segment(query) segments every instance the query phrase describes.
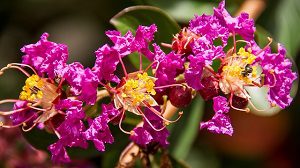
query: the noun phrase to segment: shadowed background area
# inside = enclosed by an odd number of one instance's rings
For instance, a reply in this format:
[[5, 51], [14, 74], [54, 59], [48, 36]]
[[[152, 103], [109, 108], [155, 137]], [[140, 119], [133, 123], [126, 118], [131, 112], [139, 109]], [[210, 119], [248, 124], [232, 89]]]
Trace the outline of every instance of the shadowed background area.
[[[115, 28], [108, 22], [111, 18], [124, 8], [135, 5], [149, 5], [158, 7], [164, 10], [182, 26], [186, 26], [195, 13], [200, 15], [204, 13], [211, 14], [213, 6], [217, 6], [219, 1], [214, 3], [209, 0], [113, 0], [106, 1], [53, 0], [0, 0], [0, 68], [12, 62], [20, 62], [22, 54], [19, 49], [27, 44], [36, 43], [43, 32], [48, 32], [50, 35], [49, 40], [54, 42], [67, 44], [69, 53], [69, 63], [78, 61], [87, 67], [92, 67], [95, 60], [94, 52], [101, 46], [109, 41], [103, 32]], [[169, 152], [178, 160], [185, 160], [190, 167], [209, 167], [213, 168], [226, 167], [294, 167], [299, 164], [300, 136], [300, 129], [298, 125], [300, 118], [300, 95], [294, 91], [295, 98], [291, 106], [277, 114], [267, 117], [259, 115], [247, 114], [233, 110], [230, 115], [235, 132], [232, 137], [212, 134], [198, 129], [200, 125], [196, 124], [197, 130], [188, 128], [192, 113], [199, 113], [199, 119], [208, 120], [213, 114], [211, 101], [205, 104], [205, 108], [199, 109], [195, 108], [198, 101], [185, 110], [182, 120], [171, 127], [170, 146]], [[265, 37], [269, 36], [273, 37], [274, 41], [283, 43], [287, 48], [289, 57], [293, 58], [298, 68], [300, 64], [300, 37], [299, 32], [300, 22], [300, 0], [249, 0], [252, 4], [245, 4], [244, 0], [227, 1], [226, 6], [231, 13], [237, 13], [242, 8], [252, 12], [257, 19], [257, 28]], [[38, 151], [29, 145], [23, 137], [19, 129], [4, 130], [0, 128], [0, 167], [53, 167], [46, 151]], [[123, 149], [129, 141], [127, 136], [117, 129], [112, 129], [116, 140], [119, 136], [123, 138], [108, 146], [107, 151], [103, 153], [85, 157], [80, 157], [66, 167], [109, 167], [115, 166], [119, 156]], [[17, 98], [26, 78], [16, 71], [10, 70], [0, 77], [0, 99]], [[12, 108], [7, 106], [1, 106], [1, 110]], [[195, 132], [176, 131], [181, 129], [187, 131], [191, 130]]]

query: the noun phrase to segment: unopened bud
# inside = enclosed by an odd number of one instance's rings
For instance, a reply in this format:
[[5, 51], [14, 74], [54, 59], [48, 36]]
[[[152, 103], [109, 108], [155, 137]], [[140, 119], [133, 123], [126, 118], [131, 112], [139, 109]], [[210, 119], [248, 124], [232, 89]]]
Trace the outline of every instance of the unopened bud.
[[192, 100], [192, 92], [191, 94], [192, 89], [189, 88], [184, 86], [178, 86], [171, 88], [169, 95], [169, 99], [172, 105], [173, 105], [178, 108], [186, 107]]

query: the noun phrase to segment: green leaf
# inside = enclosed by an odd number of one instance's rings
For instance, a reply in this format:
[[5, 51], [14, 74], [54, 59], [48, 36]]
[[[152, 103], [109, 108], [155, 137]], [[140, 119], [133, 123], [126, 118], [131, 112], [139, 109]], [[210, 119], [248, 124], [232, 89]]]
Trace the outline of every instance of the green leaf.
[[[141, 4], [152, 5], [158, 7], [164, 10], [168, 13], [174, 18], [178, 21], [182, 23], [188, 23], [194, 16], [196, 14], [200, 15], [205, 14], [212, 14], [213, 12], [213, 7], [217, 7], [220, 0], [218, 1], [204, 0], [201, 1], [193, 0], [145, 0], [135, 0], [137, 4]], [[226, 2], [226, 5], [229, 11], [232, 12], [236, 10], [239, 5], [241, 0], [234, 0]]]
[[[199, 131], [199, 124], [201, 120], [204, 110], [204, 102], [200, 97], [196, 97], [193, 101], [193, 102], [190, 109], [188, 109], [184, 110], [184, 115], [186, 115], [184, 119], [179, 121], [179, 123], [175, 123], [180, 126], [180, 129], [175, 127], [176, 128], [172, 130], [177, 132], [175, 133], [179, 135], [181, 136], [176, 136], [176, 141], [171, 142], [172, 147], [173, 147], [171, 151], [172, 154], [175, 158], [184, 159], [186, 158], [192, 146], [194, 141], [196, 138]], [[174, 133], [176, 132], [172, 132], [171, 137]]]
[[218, 5], [216, 4], [218, 3], [210, 3], [197, 1], [185, 0], [161, 1], [149, 0], [148, 2], [153, 5], [160, 7], [168, 12], [173, 17], [180, 22], [187, 22], [193, 18], [195, 14], [197, 14], [201, 15], [204, 13], [208, 14], [212, 14], [213, 12], [213, 7]]
[[[260, 25], [256, 25], [255, 40], [261, 48], [265, 48], [263, 47], [265, 46], [269, 43], [268, 38], [269, 37], [273, 37], [271, 33], [266, 30], [261, 26]], [[277, 47], [276, 41], [275, 43], [274, 41], [271, 45], [271, 46], [273, 49]]]
[[[148, 6], [135, 6], [126, 8], [113, 17], [109, 22], [114, 25], [123, 35], [128, 31], [134, 33], [139, 25], [144, 25], [148, 26], [152, 24], [156, 24], [158, 30], [155, 34], [155, 43], [160, 45], [162, 42], [167, 43], [171, 43], [174, 34], [178, 33], [180, 29], [179, 25], [177, 24], [175, 20], [162, 10], [156, 7]], [[139, 66], [139, 58], [138, 54], [134, 53], [128, 57], [135, 67], [138, 68]], [[147, 59], [143, 59], [143, 68], [146, 68], [150, 63]], [[161, 48], [165, 51], [169, 50], [165, 48]]]
[[297, 56], [297, 52], [299, 52], [300, 42], [299, 34], [300, 20], [300, 5], [299, 0], [285, 0], [279, 2], [278, 8], [275, 15], [276, 20], [275, 24], [276, 30], [275, 28], [275, 33], [277, 36], [280, 43], [284, 44], [290, 56], [294, 58]]
[[166, 13], [162, 10], [156, 7], [148, 6], [132, 6], [134, 7], [130, 7], [126, 8], [113, 17], [110, 21], [111, 25], [112, 24], [120, 31], [124, 34], [125, 33], [129, 30], [133, 32], [135, 32], [136, 28], [140, 25], [149, 25], [154, 24], [158, 27], [158, 31], [155, 35], [155, 40], [158, 44], [161, 42], [165, 42], [170, 43], [173, 36], [173, 34], [175, 34], [179, 32], [180, 28], [179, 26], [174, 19], [173, 19]]

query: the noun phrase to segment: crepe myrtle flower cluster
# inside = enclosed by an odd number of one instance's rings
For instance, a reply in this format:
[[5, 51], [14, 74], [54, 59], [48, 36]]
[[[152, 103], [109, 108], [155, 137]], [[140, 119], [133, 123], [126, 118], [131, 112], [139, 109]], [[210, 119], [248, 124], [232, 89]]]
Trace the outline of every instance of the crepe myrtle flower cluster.
[[[243, 13], [236, 17], [232, 17], [225, 8], [225, 1], [222, 1], [216, 9], [215, 7], [213, 15], [197, 15], [189, 22], [189, 27], [184, 28], [177, 34], [174, 37], [171, 45], [165, 44], [164, 45], [171, 48], [178, 54], [183, 55], [186, 59], [186, 68], [184, 74], [184, 78], [187, 84], [201, 95], [204, 100], [213, 100], [213, 108], [215, 113], [211, 120], [200, 123], [200, 128], [205, 128], [214, 133], [233, 135], [233, 129], [228, 114], [230, 106], [234, 110], [249, 112], [250, 110], [247, 105], [251, 105], [254, 109], [259, 110], [253, 104], [250, 96], [244, 87], [268, 87], [268, 93], [267, 97], [271, 107], [278, 106], [283, 109], [291, 103], [292, 99], [290, 93], [293, 81], [297, 78], [296, 73], [292, 71], [292, 64], [290, 60], [286, 58], [286, 50], [282, 44], [278, 44], [278, 53], [272, 53], [270, 46], [273, 39], [269, 38], [269, 42], [264, 48], [260, 48], [255, 41], [254, 37], [255, 29], [254, 22], [247, 13]], [[220, 66], [215, 70], [211, 67], [214, 60], [221, 61]], [[228, 41], [231, 37], [233, 45], [229, 45]], [[226, 51], [225, 47], [230, 49]], [[238, 48], [237, 46], [243, 46]]]
[[[8, 99], [0, 101], [0, 104], [14, 103], [13, 109], [9, 111], [1, 111], [0, 115], [7, 116], [11, 119], [12, 123], [6, 123], [0, 122], [0, 127], [7, 128], [22, 127], [22, 131], [29, 131], [35, 127], [56, 135], [58, 139], [55, 143], [51, 144], [48, 148], [52, 154], [52, 160], [59, 163], [71, 161], [66, 150], [67, 147], [80, 147], [84, 149], [88, 147], [88, 141], [92, 141], [98, 151], [105, 151], [105, 143], [113, 143], [114, 139], [110, 131], [108, 124], [110, 123], [119, 125], [121, 131], [130, 135], [130, 139], [140, 146], [145, 148], [149, 145], [154, 145], [162, 147], [166, 147], [168, 144], [167, 138], [169, 133], [166, 127], [169, 124], [177, 121], [183, 113], [179, 111], [177, 119], [172, 121], [167, 119], [163, 116], [164, 111], [154, 98], [157, 92], [173, 87], [186, 87], [185, 85], [175, 83], [176, 73], [171, 72], [177, 70], [183, 66], [184, 61], [179, 54], [172, 52], [166, 55], [157, 45], [153, 43], [154, 51], [150, 51], [149, 44], [154, 39], [154, 33], [158, 30], [154, 24], [150, 26], [139, 26], [134, 36], [130, 31], [123, 36], [117, 31], [107, 31], [106, 34], [113, 42], [113, 46], [104, 45], [95, 52], [96, 56], [95, 64], [93, 68], [85, 68], [78, 62], [67, 64], [68, 55], [67, 46], [48, 41], [48, 34], [44, 33], [36, 44], [25, 45], [21, 50], [24, 54], [21, 63], [12, 63], [1, 69], [1, 75], [6, 71], [10, 69], [16, 69], [23, 73], [27, 78], [18, 99]], [[141, 61], [140, 67], [137, 71], [128, 73], [122, 59], [132, 53], [138, 53], [140, 61], [144, 55], [153, 62], [147, 68], [143, 70]], [[144, 124], [127, 131], [122, 128], [122, 122], [125, 117], [125, 112], [130, 112], [141, 117]], [[105, 96], [111, 97], [111, 102], [107, 104], [102, 104], [101, 111], [97, 117], [92, 117], [86, 114], [86, 109], [96, 104]], [[118, 65], [123, 69], [124, 75], [117, 76], [115, 73]], [[156, 72], [150, 75], [146, 72], [152, 68]]]
[[[210, 132], [232, 135], [233, 129], [228, 115], [230, 108], [241, 111], [249, 112], [248, 104], [254, 106], [245, 87], [269, 87], [268, 98], [271, 107], [277, 105], [281, 108], [288, 106], [291, 102], [290, 92], [292, 84], [296, 77], [296, 73], [291, 70], [292, 62], [286, 58], [286, 49], [278, 43], [278, 53], [272, 53], [269, 44], [263, 48], [258, 47], [254, 39], [254, 22], [245, 12], [234, 18], [225, 9], [224, 0], [214, 11], [213, 15], [196, 16], [190, 22], [189, 27], [184, 28], [173, 37], [172, 44], [162, 44], [163, 46], [172, 48], [172, 52], [166, 53], [154, 42], [154, 35], [157, 30], [156, 25], [144, 26], [139, 26], [134, 33], [129, 31], [124, 35], [114, 30], [106, 32], [113, 45], [104, 44], [95, 52], [96, 58], [94, 67], [86, 68], [78, 62], [67, 64], [68, 54], [66, 45], [48, 41], [48, 34], [44, 33], [37, 43], [24, 46], [21, 50], [24, 54], [21, 63], [11, 63], [0, 70], [0, 76], [8, 69], [16, 69], [23, 73], [27, 78], [18, 99], [8, 99], [0, 101], [0, 104], [14, 103], [12, 111], [0, 111], [0, 115], [9, 117], [12, 122], [6, 123], [0, 122], [0, 126], [4, 128], [22, 127], [22, 131], [29, 131], [35, 127], [42, 129], [57, 136], [58, 140], [47, 148], [51, 151], [53, 162], [70, 162], [66, 148], [76, 147], [87, 148], [89, 140], [93, 142], [97, 150], [105, 152], [105, 144], [115, 142], [108, 124], [118, 125], [121, 131], [129, 135], [130, 140], [144, 149], [151, 147], [167, 147], [169, 143], [167, 139], [169, 133], [166, 126], [179, 120], [183, 113], [179, 112], [176, 120], [169, 120], [165, 114], [167, 101], [178, 108], [186, 107], [192, 100], [196, 93], [202, 96], [204, 100], [213, 100], [213, 108], [215, 113], [211, 120], [200, 123], [200, 128], [207, 128]], [[131, 130], [123, 130], [122, 123], [126, 117], [126, 113], [130, 113], [140, 116], [142, 123]], [[133, 54], [139, 59], [139, 68], [132, 72], [128, 71], [122, 59]], [[87, 114], [87, 109], [101, 102], [103, 97], [110, 97], [110, 102], [106, 104], [101, 103], [101, 111], [97, 111], [96, 117]], [[217, 70], [212, 69], [212, 62], [218, 59], [221, 63]], [[144, 70], [142, 57], [146, 58], [151, 62]], [[231, 37], [234, 46], [229, 46], [228, 41]], [[123, 73], [116, 73], [119, 66]], [[230, 48], [227, 52], [224, 48]]]

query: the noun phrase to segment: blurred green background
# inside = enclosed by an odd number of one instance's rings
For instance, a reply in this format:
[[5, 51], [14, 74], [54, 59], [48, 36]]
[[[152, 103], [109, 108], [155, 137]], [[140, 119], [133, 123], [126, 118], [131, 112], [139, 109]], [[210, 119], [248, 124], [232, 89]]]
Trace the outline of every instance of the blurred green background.
[[[125, 8], [135, 5], [149, 5], [158, 7], [165, 11], [167, 15], [174, 19], [182, 26], [186, 26], [191, 18], [196, 14], [200, 15], [204, 13], [211, 14], [213, 11], [212, 7], [217, 6], [220, 1], [202, 0], [119, 0], [96, 1], [90, 0], [85, 1], [77, 0], [70, 1], [66, 0], [0, 0], [0, 68], [12, 62], [20, 62], [22, 54], [19, 49], [26, 44], [36, 43], [43, 32], [49, 32], [50, 40], [59, 43], [63, 43], [69, 45], [69, 62], [80, 61], [86, 66], [92, 67], [95, 59], [94, 51], [104, 44], [108, 42], [108, 38], [103, 34], [107, 30], [115, 28], [109, 21], [112, 17]], [[191, 167], [201, 168], [240, 167], [275, 167], [282, 168], [299, 166], [300, 136], [300, 96], [297, 92], [291, 106], [277, 114], [268, 117], [232, 111], [230, 115], [235, 132], [232, 137], [212, 134], [205, 131], [199, 131], [199, 121], [209, 119], [212, 114], [211, 102], [205, 103], [198, 97], [189, 108], [184, 110], [183, 118], [171, 127], [170, 146], [169, 153], [179, 162], [183, 161]], [[300, 23], [300, 0], [247, 0], [251, 1], [263, 1], [262, 12], [257, 18], [258, 40], [264, 45], [266, 37], [270, 36], [277, 42], [283, 43], [288, 50], [289, 57], [295, 61], [295, 70], [300, 64], [300, 35], [299, 31]], [[0, 163], [0, 167], [14, 167], [19, 164], [25, 167], [51, 167], [49, 159], [45, 153], [39, 153], [29, 147], [22, 138], [18, 138], [20, 133], [16, 128], [12, 133], [0, 129]], [[80, 159], [65, 167], [111, 167], [115, 166], [121, 152], [128, 142], [128, 137], [116, 128], [113, 128], [113, 133], [117, 142], [108, 146], [106, 152], [89, 158]], [[25, 78], [17, 72], [10, 71], [0, 77], [0, 98], [3, 99], [18, 96]], [[227, 0], [226, 5], [228, 10], [233, 14], [242, 6], [245, 0]], [[141, 17], [139, 21], [143, 22], [145, 18], [151, 20], [155, 16], [150, 13]], [[30, 152], [32, 157], [21, 157]], [[36, 160], [36, 162], [23, 162], [27, 160]], [[255, 8], [251, 5], [250, 10]]]

